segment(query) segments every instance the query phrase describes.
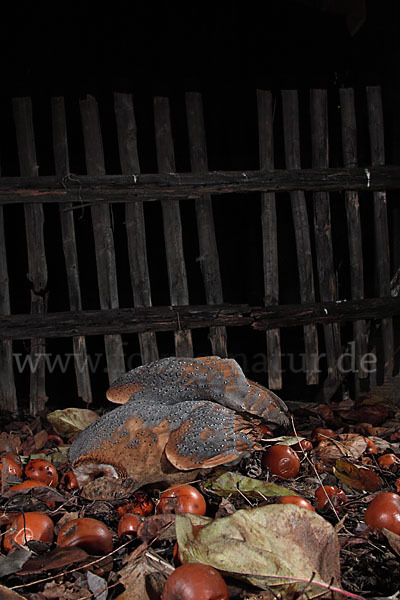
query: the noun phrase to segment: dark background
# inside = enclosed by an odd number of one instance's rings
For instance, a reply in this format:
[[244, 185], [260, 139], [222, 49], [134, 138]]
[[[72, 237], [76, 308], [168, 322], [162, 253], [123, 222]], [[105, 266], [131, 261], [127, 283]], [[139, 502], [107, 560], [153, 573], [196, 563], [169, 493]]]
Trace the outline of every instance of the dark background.
[[149, 2], [110, 2], [103, 5], [93, 2], [38, 2], [20, 1], [2, 9], [1, 58], [2, 92], [28, 94], [33, 92], [56, 94], [96, 92], [118, 88], [164, 94], [194, 88], [219, 90], [249, 87], [321, 86], [398, 81], [396, 73], [399, 55], [399, 6], [396, 0], [366, 0], [365, 21], [349, 30], [344, 10], [361, 13], [362, 2], [353, 0], [288, 0], [197, 2]]
[[[2, 11], [0, 45], [0, 162], [3, 175], [19, 175], [11, 102], [12, 96], [32, 97], [39, 175], [54, 174], [51, 146], [50, 97], [65, 97], [69, 132], [71, 173], [86, 173], [78, 101], [91, 93], [99, 102], [107, 174], [120, 173], [112, 94], [116, 91], [133, 93], [142, 172], [156, 172], [152, 103], [154, 95], [164, 95], [170, 98], [177, 171], [190, 171], [185, 118], [184, 92], [197, 90], [203, 94], [210, 170], [258, 169], [256, 89], [269, 89], [278, 95], [282, 88], [298, 89], [303, 131], [308, 132], [307, 102], [310, 87], [328, 88], [331, 105], [331, 166], [341, 165], [337, 91], [343, 86], [354, 86], [359, 101], [359, 165], [369, 162], [364, 93], [366, 84], [383, 86], [387, 163], [398, 163], [400, 126], [399, 43], [400, 6], [397, 0], [372, 1], [348, 0], [267, 0], [263, 1], [167, 2], [110, 2], [103, 5], [92, 2], [17, 2]], [[215, 219], [225, 301], [261, 305], [263, 301], [260, 214], [259, 200], [228, 197], [214, 200]], [[29, 312], [30, 301], [22, 207], [5, 207], [12, 313]], [[48, 270], [49, 312], [69, 309], [57, 205], [45, 208]], [[146, 211], [149, 260], [153, 305], [169, 305], [160, 206], [147, 202]], [[278, 203], [281, 302], [299, 302], [293, 229], [288, 196]], [[91, 234], [90, 211], [75, 214], [84, 309], [99, 308]], [[265, 384], [261, 355], [265, 352], [265, 334], [236, 329], [229, 332], [228, 349], [240, 360], [248, 375]], [[181, 203], [186, 261], [191, 304], [205, 302], [199, 266], [193, 203]], [[112, 207], [121, 306], [133, 306], [121, 205]], [[334, 246], [340, 298], [348, 296], [347, 247], [343, 203], [336, 202], [333, 211]], [[371, 202], [363, 203], [365, 248], [366, 296], [375, 295]], [[49, 394], [52, 399], [74, 393], [73, 369], [62, 380], [57, 372], [49, 376]], [[398, 267], [396, 195], [389, 197], [393, 271]], [[302, 329], [283, 330], [283, 350], [302, 352]], [[139, 364], [137, 336], [126, 337], [128, 366]], [[195, 354], [209, 353], [207, 332], [195, 331]], [[52, 340], [46, 347], [51, 354], [70, 352], [70, 340]], [[284, 167], [281, 129], [275, 132], [276, 167]], [[172, 334], [158, 335], [161, 354], [173, 354]], [[101, 398], [108, 381], [103, 368], [92, 381]], [[302, 166], [310, 166], [309, 138], [303, 134]], [[304, 390], [303, 374], [287, 379], [292, 389]], [[101, 340], [88, 339], [89, 352], [103, 352]], [[27, 353], [29, 341], [16, 343], [15, 352]], [[22, 395], [27, 387], [27, 374], [18, 381]]]

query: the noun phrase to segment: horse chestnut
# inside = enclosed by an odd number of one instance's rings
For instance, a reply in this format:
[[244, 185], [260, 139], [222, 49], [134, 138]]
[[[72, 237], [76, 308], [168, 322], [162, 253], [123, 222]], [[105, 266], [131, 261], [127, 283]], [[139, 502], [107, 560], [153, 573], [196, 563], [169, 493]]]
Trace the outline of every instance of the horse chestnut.
[[135, 514], [125, 513], [120, 519], [118, 525], [118, 536], [121, 537], [124, 535], [136, 535], [139, 526], [141, 521], [139, 514]]
[[100, 521], [96, 519], [84, 517], [73, 519], [62, 526], [58, 534], [57, 541], [58, 545], [64, 547], [71, 547], [76, 546], [81, 548], [90, 554], [94, 554], [98, 555], [110, 553], [113, 548], [112, 533], [109, 528]]
[[271, 473], [285, 479], [296, 477], [300, 468], [300, 460], [297, 454], [289, 446], [276, 444], [276, 445], [269, 447], [264, 453], [262, 457], [262, 468], [268, 468]]
[[167, 580], [162, 593], [162, 600], [228, 600], [229, 596], [227, 585], [222, 577], [217, 570], [210, 566], [198, 563], [187, 563], [180, 566], [171, 574]]
[[7, 453], [1, 457], [0, 466], [0, 470], [2, 470], [5, 461], [8, 473], [10, 475], [16, 476], [18, 478], [22, 478], [22, 473], [23, 473], [19, 458], [16, 454]]
[[389, 453], [383, 455], [379, 457], [377, 461], [379, 465], [379, 466], [383, 467], [390, 468], [394, 465], [396, 465], [400, 464], [400, 460], [399, 459], [395, 454]]
[[54, 465], [49, 461], [42, 459], [33, 459], [27, 463], [25, 469], [25, 473], [28, 478], [32, 480], [40, 481], [51, 487], [56, 487], [58, 483], [58, 474], [56, 469]]
[[329, 504], [329, 499], [335, 507], [344, 504], [347, 500], [347, 496], [343, 490], [334, 486], [327, 485], [323, 486], [320, 486], [316, 489], [315, 494], [318, 510], [324, 510]]
[[313, 449], [313, 445], [311, 441], [304, 439], [297, 443], [292, 446], [293, 450], [297, 452], [307, 452]]
[[382, 530], [384, 528], [396, 534], [400, 535], [400, 495], [390, 492], [381, 492], [372, 500], [367, 509], [364, 516], [365, 523], [372, 529]]
[[179, 514], [188, 513], [200, 515], [206, 515], [206, 504], [204, 496], [194, 487], [190, 485], [174, 485], [163, 492], [160, 497], [156, 512], [159, 513], [170, 513]]
[[328, 438], [332, 438], [335, 437], [335, 433], [332, 429], [320, 428], [315, 428], [312, 433], [312, 437], [313, 441], [318, 442]]
[[365, 452], [367, 453], [376, 454], [378, 453], [376, 445], [370, 438], [366, 437], [364, 438], [367, 444], [367, 446]]
[[27, 541], [34, 540], [38, 540], [44, 542], [52, 542], [54, 535], [54, 525], [51, 519], [45, 514], [37, 512], [29, 512], [19, 515], [14, 519], [4, 535], [3, 545], [5, 552], [10, 552], [13, 548], [12, 539], [20, 545], [24, 545]]
[[65, 472], [62, 482], [66, 490], [72, 490], [79, 489], [79, 485], [75, 475], [73, 471]]
[[290, 496], [280, 496], [279, 499], [279, 503], [286, 504], [294, 504], [302, 508], [304, 508], [312, 511], [315, 512], [315, 510], [311, 503], [309, 501], [302, 497], [289, 495]]

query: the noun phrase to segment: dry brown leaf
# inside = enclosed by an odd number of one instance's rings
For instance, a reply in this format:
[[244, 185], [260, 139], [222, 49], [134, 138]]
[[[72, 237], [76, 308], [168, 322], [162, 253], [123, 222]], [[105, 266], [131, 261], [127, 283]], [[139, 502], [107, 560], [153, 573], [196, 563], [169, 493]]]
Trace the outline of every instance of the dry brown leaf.
[[159, 539], [173, 539], [176, 537], [175, 528], [175, 514], [158, 514], [147, 517], [139, 517], [140, 523], [137, 531], [137, 535], [142, 541], [147, 543], [156, 538]]
[[1, 600], [25, 600], [25, 598], [19, 594], [12, 590], [11, 590], [0, 584], [0, 596]]
[[373, 471], [364, 467], [359, 467], [343, 459], [338, 459], [334, 468], [333, 469], [335, 476], [348, 486], [358, 489], [373, 492], [377, 491], [382, 487], [383, 483], [379, 476]]
[[334, 439], [323, 439], [312, 451], [311, 455], [326, 466], [333, 466], [337, 460], [346, 457], [356, 459], [360, 457], [366, 449], [367, 443], [364, 437], [358, 434], [340, 434]]
[[74, 563], [80, 562], [88, 558], [87, 552], [78, 547], [63, 547], [57, 546], [57, 547], [43, 555], [36, 556], [31, 558], [26, 561], [22, 569], [18, 573], [18, 575], [23, 575], [39, 573], [54, 569], [63, 569]]
[[58, 579], [56, 583], [54, 580], [45, 584], [44, 589], [42, 593], [44, 597], [50, 600], [82, 600], [82, 597], [86, 597], [90, 598], [91, 594], [88, 589], [84, 590], [79, 586], [79, 587], [69, 583], [61, 583]]
[[[147, 550], [147, 545], [143, 544], [135, 549], [127, 559], [128, 563], [119, 573], [120, 581], [126, 590], [115, 599], [118, 600], [150, 600], [155, 597], [149, 594], [149, 585], [153, 590], [156, 585], [162, 589], [166, 580], [170, 573], [174, 570], [172, 566], [165, 562], [158, 560], [156, 556], [150, 554]], [[152, 582], [148, 581], [150, 576], [152, 576]]]
[[382, 531], [388, 540], [391, 547], [400, 557], [400, 535], [397, 534], [384, 528]]
[[7, 452], [19, 454], [22, 447], [20, 438], [12, 434], [8, 434], [5, 432], [0, 433], [0, 454]]
[[44, 430], [42, 428], [42, 430], [35, 434], [34, 437], [35, 449], [36, 451], [41, 449], [44, 448], [47, 442], [48, 438], [48, 433]]

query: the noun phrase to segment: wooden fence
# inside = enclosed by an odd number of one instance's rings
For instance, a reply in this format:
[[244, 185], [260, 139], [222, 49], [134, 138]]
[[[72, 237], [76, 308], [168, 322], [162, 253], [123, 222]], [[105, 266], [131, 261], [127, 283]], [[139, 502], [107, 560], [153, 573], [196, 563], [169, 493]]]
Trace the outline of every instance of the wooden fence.
[[[126, 370], [123, 339], [125, 334], [138, 334], [142, 363], [159, 358], [157, 332], [173, 332], [176, 356], [198, 355], [193, 339], [193, 330], [209, 328], [210, 354], [229, 355], [229, 327], [244, 327], [266, 331], [267, 385], [273, 389], [282, 389], [281, 327], [303, 327], [306, 384], [320, 382], [318, 327], [322, 327], [327, 378], [340, 381], [339, 358], [349, 341], [354, 339], [356, 379], [368, 377], [363, 360], [368, 353], [366, 320], [379, 320], [383, 352], [384, 373], [392, 373], [394, 357], [393, 316], [400, 313], [400, 299], [391, 296], [390, 280], [399, 265], [390, 263], [390, 236], [387, 207], [387, 191], [400, 189], [400, 167], [385, 166], [382, 94], [379, 86], [364, 89], [369, 135], [369, 162], [358, 165], [357, 137], [365, 122], [357, 122], [354, 89], [341, 89], [335, 102], [338, 108], [333, 132], [328, 120], [329, 101], [327, 90], [310, 90], [306, 116], [299, 112], [299, 92], [287, 89], [278, 94], [257, 90], [259, 170], [209, 171], [202, 97], [198, 92], [185, 94], [190, 172], [177, 173], [169, 99], [160, 96], [153, 100], [157, 173], [142, 173], [133, 98], [130, 94], [114, 93], [114, 113], [120, 165], [119, 173], [107, 175], [98, 102], [90, 96], [79, 102], [86, 173], [71, 173], [69, 147], [71, 140], [63, 97], [51, 99], [52, 156], [56, 173], [44, 176], [38, 173], [36, 148], [41, 132], [35, 131], [31, 98], [15, 98], [12, 102], [20, 176], [2, 176], [0, 185], [0, 408], [16, 411], [18, 404], [15, 382], [13, 347], [15, 340], [30, 339], [30, 354], [37, 366], [30, 374], [30, 412], [36, 415], [46, 403], [46, 339], [72, 337], [77, 393], [86, 404], [92, 401], [91, 376], [88, 366], [87, 336], [103, 335], [109, 382]], [[218, 239], [229, 238], [229, 227], [219, 233], [213, 218], [218, 203], [230, 193], [242, 202], [260, 207], [255, 228], [261, 227], [263, 278], [263, 302], [255, 306], [246, 300], [238, 304], [224, 299]], [[289, 194], [297, 270], [292, 279], [300, 302], [288, 303], [281, 301], [280, 282], [286, 259], [279, 241], [279, 202]], [[191, 305], [181, 210], [188, 203], [194, 204], [199, 258], [205, 303]], [[68, 308], [48, 311], [48, 256], [61, 251], [46, 239], [46, 227], [55, 227], [54, 206], [58, 206], [64, 264], [58, 273], [68, 293]], [[10, 253], [10, 234], [25, 227], [25, 249], [30, 287], [30, 311], [13, 315], [11, 297], [19, 291], [11, 289], [15, 270], [23, 268]], [[164, 247], [169, 302], [152, 307], [152, 285], [148, 256], [149, 243]], [[90, 283], [81, 273], [87, 254], [95, 256], [98, 305], [84, 303]], [[342, 269], [350, 283], [341, 295], [334, 240], [336, 227], [346, 241], [346, 264]], [[112, 210], [123, 203], [124, 271], [120, 272]], [[148, 202], [161, 207], [163, 233], [154, 231], [144, 215]], [[301, 134], [305, 122], [309, 128], [308, 168], [302, 168]], [[133, 304], [121, 308], [118, 291], [130, 280]], [[363, 206], [368, 217], [368, 255], [373, 257], [366, 270]], [[87, 219], [89, 210], [91, 219], [84, 241], [76, 226], [83, 213]], [[276, 132], [282, 140], [283, 168], [276, 162]], [[341, 323], [352, 322], [352, 334], [343, 337]], [[331, 219], [332, 205], [339, 206], [344, 217]], [[15, 223], [13, 210], [22, 203], [24, 212]], [[367, 298], [364, 287], [367, 280], [377, 283]], [[329, 142], [334, 139], [334, 158]]]

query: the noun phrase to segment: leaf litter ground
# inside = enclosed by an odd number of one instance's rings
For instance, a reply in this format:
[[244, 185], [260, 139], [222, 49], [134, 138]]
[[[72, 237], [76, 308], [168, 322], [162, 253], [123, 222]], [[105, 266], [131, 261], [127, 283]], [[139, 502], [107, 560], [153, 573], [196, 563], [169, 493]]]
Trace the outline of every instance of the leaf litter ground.
[[[25, 598], [29, 600], [66, 599], [128, 600], [160, 598], [163, 584], [176, 565], [173, 553], [178, 538], [181, 557], [184, 561], [205, 561], [221, 570], [229, 585], [230, 597], [252, 599], [333, 597], [400, 598], [400, 536], [370, 530], [364, 523], [364, 511], [376, 494], [382, 491], [400, 492], [400, 466], [396, 463], [389, 468], [379, 467], [378, 460], [383, 454], [392, 453], [400, 457], [400, 411], [382, 398], [369, 394], [356, 403], [348, 399], [333, 404], [289, 403], [294, 418], [292, 430], [283, 438], [265, 438], [265, 447], [277, 443], [295, 444], [301, 438], [312, 440], [314, 428], [331, 428], [335, 437], [322, 437], [308, 453], [300, 453], [301, 467], [296, 479], [281, 480], [261, 468], [261, 452], [254, 454], [236, 466], [206, 473], [195, 483], [207, 498], [207, 517], [164, 515], [142, 516], [137, 538], [118, 537], [118, 508], [125, 503], [120, 500], [100, 501], [85, 500], [78, 492], [65, 490], [63, 475], [69, 471], [68, 446], [73, 435], [93, 419], [93, 415], [76, 409], [58, 426], [55, 417], [18, 420], [3, 417], [0, 438], [0, 454], [13, 453], [23, 457], [23, 461], [38, 457], [46, 458], [57, 466], [61, 483], [57, 489], [37, 488], [15, 495], [9, 490], [18, 480], [1, 469], [1, 523], [3, 534], [11, 517], [19, 512], [40, 511], [52, 517], [58, 531], [63, 522], [82, 516], [98, 518], [114, 532], [114, 551], [106, 556], [91, 556], [78, 547], [62, 548], [55, 545], [31, 542], [9, 554], [0, 556], [0, 598], [6, 600]], [[277, 504], [280, 495], [294, 494], [307, 498], [315, 507], [315, 489], [321, 485], [332, 485], [345, 490], [347, 501], [344, 505], [329, 505], [316, 513], [288, 505]], [[47, 436], [61, 432], [63, 444], [58, 446]], [[146, 492], [156, 503], [161, 490], [148, 488]], [[345, 596], [334, 591], [339, 587], [346, 591]]]

